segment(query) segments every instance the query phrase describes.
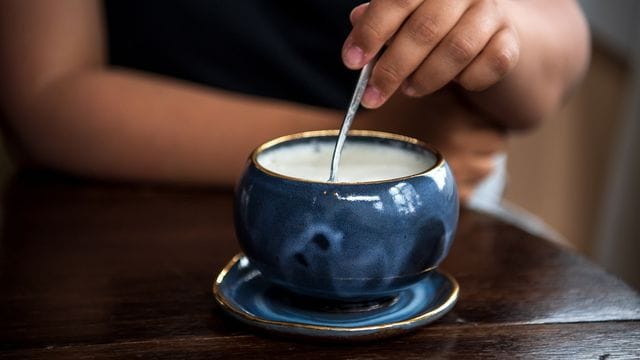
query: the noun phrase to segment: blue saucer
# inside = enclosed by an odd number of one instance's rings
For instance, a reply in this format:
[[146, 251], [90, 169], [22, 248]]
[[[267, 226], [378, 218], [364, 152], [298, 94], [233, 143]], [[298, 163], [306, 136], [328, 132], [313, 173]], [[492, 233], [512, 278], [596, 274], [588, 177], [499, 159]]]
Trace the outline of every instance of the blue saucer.
[[237, 254], [219, 274], [212, 289], [216, 300], [223, 310], [242, 322], [270, 332], [275, 332], [287, 335], [308, 336], [334, 340], [354, 340], [378, 338], [399, 334], [433, 322], [448, 312], [454, 305], [458, 297], [459, 286], [453, 277], [439, 270], [433, 270], [429, 276], [401, 292], [397, 296], [379, 304], [360, 309], [347, 309], [323, 308], [306, 302], [306, 300], [320, 304], [319, 300], [297, 297], [267, 281], [243, 254]]

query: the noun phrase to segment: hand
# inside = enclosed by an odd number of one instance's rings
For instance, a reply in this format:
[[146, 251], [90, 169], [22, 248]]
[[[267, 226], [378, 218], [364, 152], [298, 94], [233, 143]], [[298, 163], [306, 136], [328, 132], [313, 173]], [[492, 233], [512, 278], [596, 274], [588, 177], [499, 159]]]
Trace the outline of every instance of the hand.
[[443, 154], [455, 177], [460, 198], [463, 203], [467, 201], [481, 182], [496, 169], [496, 156], [507, 151], [507, 129], [495, 124], [483, 113], [479, 111], [452, 85], [431, 96], [416, 99], [407, 97], [398, 92], [390, 98], [386, 105], [379, 110], [363, 112], [354, 124], [355, 128], [376, 130], [409, 135], [432, 145]]
[[506, 151], [506, 133], [500, 129], [492, 126], [479, 117], [471, 117], [461, 114], [447, 120], [446, 129], [442, 129], [442, 133], [431, 141], [443, 154], [455, 177], [461, 203], [467, 203], [479, 184], [496, 170], [496, 156]]
[[468, 91], [481, 91], [500, 81], [514, 68], [518, 60], [520, 51], [517, 31], [506, 14], [506, 1], [491, 0], [373, 0], [352, 9], [351, 18], [353, 29], [345, 41], [342, 54], [345, 65], [352, 69], [359, 69], [374, 58], [386, 43], [387, 47], [375, 65], [362, 103], [366, 108], [378, 108], [400, 87], [407, 96], [418, 97], [431, 94], [454, 80]]

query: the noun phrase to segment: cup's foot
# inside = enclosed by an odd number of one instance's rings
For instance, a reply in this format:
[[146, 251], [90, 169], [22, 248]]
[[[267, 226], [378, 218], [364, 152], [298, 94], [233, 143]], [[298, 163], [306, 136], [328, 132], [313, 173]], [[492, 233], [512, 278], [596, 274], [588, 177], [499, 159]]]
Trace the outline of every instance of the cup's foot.
[[293, 308], [299, 308], [302, 310], [314, 311], [324, 313], [357, 313], [368, 312], [385, 309], [397, 303], [399, 299], [399, 295], [391, 295], [372, 299], [344, 300], [328, 299], [299, 294], [278, 286], [272, 286], [266, 290], [265, 296], [281, 303], [280, 306], [285, 306]]
[[239, 253], [219, 274], [213, 288], [215, 299], [224, 311], [243, 322], [267, 331], [289, 335], [317, 337], [327, 340], [364, 340], [390, 336], [409, 331], [434, 321], [448, 312], [454, 305], [458, 296], [459, 286], [453, 277], [437, 269], [429, 276], [402, 291], [398, 295], [366, 301], [328, 301], [302, 295], [293, 294], [268, 282], [246, 257]]

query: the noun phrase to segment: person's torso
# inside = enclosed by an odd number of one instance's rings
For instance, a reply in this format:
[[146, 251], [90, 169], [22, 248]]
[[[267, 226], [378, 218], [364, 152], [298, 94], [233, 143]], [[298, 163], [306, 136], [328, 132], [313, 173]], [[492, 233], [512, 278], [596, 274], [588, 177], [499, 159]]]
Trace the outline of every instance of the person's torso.
[[341, 60], [341, 47], [351, 28], [348, 17], [350, 10], [363, 0], [250, 1], [194, 0], [171, 1], [159, 0], [137, 0], [133, 1], [105, 1], [108, 28], [110, 61], [112, 65], [128, 67], [170, 76], [228, 90], [333, 108], [343, 108], [347, 105], [357, 74], [345, 68]]

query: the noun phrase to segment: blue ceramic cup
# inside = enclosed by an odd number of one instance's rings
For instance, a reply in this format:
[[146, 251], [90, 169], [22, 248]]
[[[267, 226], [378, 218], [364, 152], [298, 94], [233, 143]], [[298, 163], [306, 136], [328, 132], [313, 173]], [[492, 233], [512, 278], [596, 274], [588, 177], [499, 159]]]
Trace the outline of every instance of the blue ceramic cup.
[[[263, 144], [252, 153], [236, 189], [235, 208], [235, 223], [238, 240], [245, 254], [267, 279], [297, 294], [323, 299], [350, 301], [364, 301], [391, 296], [425, 278], [445, 258], [452, 243], [458, 219], [459, 204], [454, 178], [440, 152], [415, 139], [395, 134], [370, 131], [351, 131], [346, 143], [345, 154], [350, 145], [376, 150], [360, 152], [380, 169], [391, 168], [398, 165], [380, 155], [392, 150], [407, 152], [419, 161], [421, 168], [404, 175], [387, 178], [341, 181], [340, 172], [349, 167], [344, 158], [338, 173], [338, 182], [330, 182], [304, 175], [292, 175], [266, 164], [263, 159], [276, 152], [284, 158], [302, 148], [310, 148], [335, 145], [337, 131], [313, 131], [279, 138]], [[329, 162], [318, 165], [325, 169], [329, 174]], [[311, 160], [306, 165], [315, 166]]]

